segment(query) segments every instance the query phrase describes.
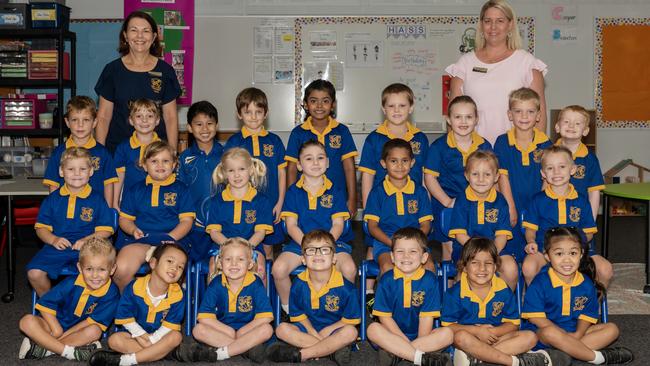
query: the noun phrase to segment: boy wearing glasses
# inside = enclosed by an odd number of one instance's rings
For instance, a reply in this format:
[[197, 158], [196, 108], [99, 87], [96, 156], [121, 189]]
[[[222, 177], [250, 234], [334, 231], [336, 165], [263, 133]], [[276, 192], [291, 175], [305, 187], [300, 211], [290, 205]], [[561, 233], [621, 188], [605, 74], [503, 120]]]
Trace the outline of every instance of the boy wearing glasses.
[[286, 343], [278, 342], [270, 346], [267, 351], [267, 358], [274, 362], [289, 362], [293, 363], [328, 356], [339, 366], [350, 364], [350, 344], [356, 340], [358, 332], [355, 326], [360, 323], [359, 304], [356, 287], [342, 276], [335, 266], [335, 240], [329, 232], [322, 230], [314, 230], [304, 236], [301, 243], [302, 251], [302, 262], [308, 268], [296, 277], [291, 287], [289, 300], [290, 318], [291, 323], [281, 323], [276, 330], [277, 337]]

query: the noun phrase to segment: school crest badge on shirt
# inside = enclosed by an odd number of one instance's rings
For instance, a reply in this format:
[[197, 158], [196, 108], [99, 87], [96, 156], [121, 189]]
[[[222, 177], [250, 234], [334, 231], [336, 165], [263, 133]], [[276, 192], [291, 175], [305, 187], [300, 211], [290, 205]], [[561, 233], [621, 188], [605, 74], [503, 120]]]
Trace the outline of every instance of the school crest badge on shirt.
[[574, 297], [574, 302], [573, 311], [580, 311], [584, 309], [586, 304], [588, 300], [588, 297], [584, 296]]
[[342, 139], [340, 135], [330, 135], [329, 138], [329, 144], [331, 148], [335, 148], [336, 149], [340, 148], [342, 143]]
[[573, 178], [580, 179], [584, 179], [586, 170], [586, 167], [583, 165], [577, 164], [576, 167], [576, 171], [574, 175], [573, 174]]
[[421, 143], [417, 141], [410, 141], [410, 144], [412, 148], [414, 156], [415, 155], [420, 155], [421, 151]]
[[416, 291], [412, 293], [411, 300], [411, 304], [416, 307], [418, 307], [422, 305], [424, 301], [425, 295], [425, 291]]
[[256, 210], [245, 210], [245, 222], [248, 224], [252, 224], [256, 222]]
[[541, 149], [537, 149], [532, 152], [533, 157], [533, 161], [536, 163], [540, 163], [543, 154], [543, 150]]
[[89, 315], [93, 313], [97, 305], [97, 303], [93, 303], [86, 309], [85, 314], [85, 315]]
[[176, 204], [177, 197], [177, 193], [173, 192], [167, 192], [165, 193], [164, 194], [164, 205], [167, 206], [175, 206]]
[[407, 203], [407, 209], [409, 214], [416, 214], [418, 211], [418, 204], [417, 200], [408, 200]]
[[578, 207], [571, 206], [570, 209], [569, 213], [569, 217], [572, 222], [578, 222], [580, 221], [581, 213], [581, 209], [582, 208]]
[[238, 307], [237, 307], [239, 312], [248, 312], [252, 311], [253, 307], [252, 302], [252, 297], [250, 296], [241, 296], [239, 297], [238, 298]]
[[485, 211], [485, 221], [489, 222], [490, 223], [495, 223], [498, 221], [498, 217], [499, 211], [497, 208], [493, 208]]
[[82, 221], [87, 222], [91, 222], [93, 219], [93, 215], [94, 211], [93, 208], [87, 207], [82, 207], [81, 209], [80, 218]]
[[263, 152], [264, 156], [269, 157], [273, 157], [274, 155], [274, 146], [269, 144], [263, 144]]
[[325, 310], [331, 312], [335, 312], [339, 310], [339, 306], [340, 300], [338, 296], [334, 295], [327, 295], [326, 297]]
[[504, 307], [504, 302], [500, 302], [496, 301], [492, 303], [492, 311], [491, 315], [494, 317], [495, 317], [499, 316], [502, 312]]
[[325, 194], [321, 196], [320, 204], [322, 208], [332, 208], [333, 204], [333, 196], [330, 194]]
[[93, 170], [98, 171], [100, 168], [100, 158], [95, 156], [94, 156], [92, 157], [91, 158], [91, 164], [93, 168]]
[[154, 93], [160, 93], [162, 88], [162, 80], [159, 78], [151, 78], [151, 88]]

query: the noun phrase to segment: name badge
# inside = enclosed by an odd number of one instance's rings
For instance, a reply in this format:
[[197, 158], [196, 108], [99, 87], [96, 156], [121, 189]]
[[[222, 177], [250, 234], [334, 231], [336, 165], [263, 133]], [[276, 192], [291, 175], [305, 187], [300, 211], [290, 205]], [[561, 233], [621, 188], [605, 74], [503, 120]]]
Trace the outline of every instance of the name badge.
[[474, 72], [483, 73], [487, 73], [488, 71], [488, 69], [483, 67], [473, 67], [472, 71]]
[[162, 72], [149, 71], [148, 74], [153, 77], [162, 77]]

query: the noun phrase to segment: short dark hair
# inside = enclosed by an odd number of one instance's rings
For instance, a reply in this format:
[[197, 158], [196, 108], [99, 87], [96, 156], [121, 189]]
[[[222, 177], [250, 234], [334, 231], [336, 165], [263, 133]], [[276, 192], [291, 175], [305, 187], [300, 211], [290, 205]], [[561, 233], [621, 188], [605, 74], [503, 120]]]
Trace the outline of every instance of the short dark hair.
[[390, 152], [391, 150], [401, 148], [407, 150], [411, 159], [414, 159], [414, 155], [412, 147], [410, 143], [400, 138], [395, 138], [386, 142], [383, 146], [381, 156], [381, 160], [385, 160]]
[[474, 109], [474, 115], [478, 117], [478, 112], [476, 103], [470, 96], [464, 95], [459, 95], [453, 99], [449, 102], [447, 112], [447, 116], [451, 116], [452, 108], [457, 104], [463, 104], [463, 103], [472, 105]]
[[129, 14], [122, 24], [119, 35], [119, 43], [118, 52], [123, 56], [127, 55], [130, 51], [130, 48], [124, 34], [127, 32], [129, 22], [134, 18], [140, 18], [146, 20], [149, 24], [151, 26], [154, 37], [153, 42], [149, 50], [150, 54], [157, 57], [160, 57], [162, 52], [162, 47], [161, 47], [158, 35], [158, 27], [155, 21], [151, 15], [145, 12], [139, 11], [134, 11]]
[[415, 240], [419, 244], [420, 248], [426, 251], [427, 249], [428, 240], [425, 234], [418, 228], [409, 227], [405, 227], [398, 230], [393, 234], [391, 238], [392, 248], [394, 249], [396, 242], [403, 239], [411, 240]]
[[311, 231], [304, 235], [301, 244], [302, 250], [308, 244], [317, 241], [322, 241], [330, 245], [334, 250], [336, 247], [336, 242], [334, 238], [330, 232], [321, 229], [317, 229]]
[[388, 97], [388, 95], [392, 94], [396, 94], [405, 93], [411, 107], [414, 103], [414, 93], [410, 87], [402, 83], [393, 83], [386, 87], [382, 92], [381, 100], [382, 102], [382, 106], [384, 106]]
[[203, 100], [198, 102], [193, 103], [189, 108], [187, 114], [187, 121], [190, 125], [194, 119], [198, 114], [203, 114], [212, 119], [218, 123], [218, 112], [216, 108], [213, 104], [208, 101]]
[[300, 146], [298, 153], [298, 157], [300, 157], [301, 153], [307, 148], [311, 146], [317, 146], [321, 148], [326, 152], [326, 149], [324, 145], [317, 140], [315, 139], [310, 139], [306, 141]]
[[[308, 84], [304, 91], [303, 102], [303, 107], [306, 113], [305, 119], [309, 117], [309, 113], [307, 109], [308, 98], [313, 91], [324, 91], [328, 94], [331, 99], [333, 104], [336, 102], [336, 90], [334, 86], [330, 81], [322, 79], [317, 79]], [[333, 118], [336, 113], [335, 108], [332, 108], [331, 114]]]
[[236, 103], [237, 113], [241, 113], [242, 109], [246, 108], [252, 103], [254, 103], [256, 107], [263, 109], [265, 113], [268, 113], [268, 102], [266, 94], [260, 89], [252, 87], [250, 87], [243, 90], [237, 95], [236, 99]]
[[458, 273], [461, 273], [467, 265], [478, 253], [484, 251], [490, 254], [496, 266], [496, 270], [498, 271], [501, 263], [497, 248], [493, 240], [483, 237], [471, 237], [465, 244], [463, 247], [460, 258], [457, 263]]
[[[173, 242], [164, 242], [158, 246], [157, 246], [152, 255], [150, 260], [155, 258], [158, 264], [162, 256], [166, 251], [173, 248], [178, 250], [183, 253], [187, 261], [189, 260], [188, 254], [182, 245], [175, 241]], [[185, 269], [178, 281], [179, 284], [183, 284], [186, 273]], [[186, 270], [187, 268], [187, 263], [186, 264]], [[149, 269], [149, 274], [151, 271]]]

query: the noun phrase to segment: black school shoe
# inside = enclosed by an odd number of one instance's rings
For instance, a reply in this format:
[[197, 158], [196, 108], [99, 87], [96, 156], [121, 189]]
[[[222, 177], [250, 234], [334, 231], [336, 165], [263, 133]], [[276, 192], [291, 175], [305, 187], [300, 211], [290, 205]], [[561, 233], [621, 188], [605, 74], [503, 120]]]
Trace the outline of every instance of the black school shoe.
[[251, 361], [255, 363], [259, 364], [263, 363], [266, 357], [266, 347], [263, 343], [254, 347], [242, 354], [242, 357]]
[[380, 348], [378, 351], [378, 356], [379, 366], [397, 366], [400, 360], [400, 358]]
[[428, 352], [422, 355], [422, 361], [421, 366], [451, 366], [452, 364], [451, 358], [448, 353], [432, 352]]
[[603, 354], [606, 364], [626, 364], [631, 362], [635, 359], [631, 350], [625, 347], [612, 347], [610, 348], [606, 348], [599, 351]]
[[119, 366], [121, 354], [116, 352], [110, 351], [101, 350], [96, 352], [90, 357], [89, 362], [89, 366]]
[[347, 345], [332, 354], [329, 355], [329, 358], [333, 361], [339, 366], [346, 366], [350, 365], [351, 361], [351, 350], [350, 345]]
[[18, 358], [22, 360], [23, 359], [41, 359], [45, 357], [47, 350], [33, 341], [27, 337], [24, 337], [20, 347], [19, 352]]
[[170, 354], [171, 358], [174, 360], [182, 362], [217, 362], [217, 356], [216, 352], [214, 348], [200, 343], [194, 342], [189, 344], [182, 344], [175, 348]]
[[96, 341], [90, 344], [82, 346], [78, 346], [74, 348], [74, 356], [75, 360], [80, 361], [88, 361], [91, 357], [93, 353], [102, 348], [100, 342]]
[[547, 349], [534, 351], [527, 354], [540, 354], [544, 356], [547, 362], [543, 365], [564, 366], [570, 366], [572, 363], [572, 357], [566, 353], [560, 350], [553, 348], [549, 348]]
[[300, 363], [301, 359], [300, 349], [296, 347], [280, 341], [278, 341], [269, 346], [266, 350], [266, 359], [273, 362], [277, 362]]

